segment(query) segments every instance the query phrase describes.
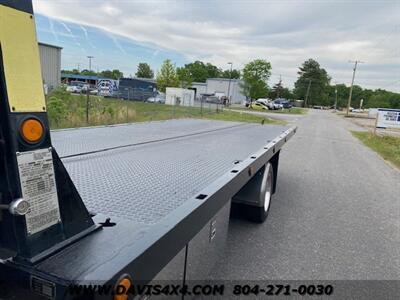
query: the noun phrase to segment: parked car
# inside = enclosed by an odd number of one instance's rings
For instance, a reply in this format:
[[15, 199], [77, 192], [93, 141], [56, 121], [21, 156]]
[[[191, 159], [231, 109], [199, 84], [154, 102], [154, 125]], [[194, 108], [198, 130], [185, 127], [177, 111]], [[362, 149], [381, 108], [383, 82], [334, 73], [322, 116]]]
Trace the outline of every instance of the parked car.
[[219, 98], [216, 96], [208, 96], [205, 98], [205, 102], [209, 103], [213, 103], [220, 104], [221, 102], [220, 103], [220, 98]]
[[77, 85], [69, 85], [66, 87], [66, 91], [68, 92], [75, 93], [81, 93], [82, 91], [82, 87]]
[[83, 92], [87, 92], [89, 90], [90, 93], [91, 89], [89, 84], [83, 84], [81, 87], [81, 91]]
[[250, 109], [263, 110], [267, 110], [269, 109], [267, 105], [262, 102], [261, 102], [256, 101], [252, 103], [249, 107]]
[[278, 104], [282, 104], [283, 108], [288, 109], [292, 108], [292, 105], [289, 100], [281, 98], [277, 98], [279, 99], [274, 100], [274, 103]]
[[270, 101], [267, 105], [269, 109], [274, 110], [284, 109], [283, 108], [283, 104], [282, 104], [278, 102], [277, 103], [274, 101]]
[[146, 102], [155, 103], [165, 104], [165, 94], [160, 94], [162, 93], [158, 94], [154, 97], [149, 97], [146, 101]]
[[267, 104], [271, 102], [271, 99], [265, 98], [260, 98], [256, 100], [257, 103], [261, 103], [267, 106], [269, 105]]

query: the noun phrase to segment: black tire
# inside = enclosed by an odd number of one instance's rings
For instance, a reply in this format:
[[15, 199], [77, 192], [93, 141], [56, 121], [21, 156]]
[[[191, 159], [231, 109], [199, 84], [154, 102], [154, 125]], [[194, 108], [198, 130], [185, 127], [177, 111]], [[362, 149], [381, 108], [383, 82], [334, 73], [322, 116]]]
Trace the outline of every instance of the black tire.
[[263, 223], [266, 219], [268, 215], [271, 204], [273, 190], [274, 174], [272, 164], [268, 163], [265, 170], [265, 181], [261, 184], [265, 184], [265, 187], [262, 187], [263, 194], [262, 196], [264, 200], [261, 206], [257, 206], [240, 203], [232, 203], [231, 212], [232, 217], [241, 217], [252, 222], [259, 223]]

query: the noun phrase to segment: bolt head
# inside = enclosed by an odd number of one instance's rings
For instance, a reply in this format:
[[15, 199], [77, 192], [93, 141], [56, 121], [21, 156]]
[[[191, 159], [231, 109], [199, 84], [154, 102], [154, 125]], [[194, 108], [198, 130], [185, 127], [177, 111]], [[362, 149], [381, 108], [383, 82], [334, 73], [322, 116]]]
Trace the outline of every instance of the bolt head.
[[10, 203], [9, 209], [10, 213], [14, 215], [21, 216], [25, 215], [29, 212], [30, 208], [30, 206], [29, 202], [21, 198], [20, 198], [16, 200], [15, 200]]

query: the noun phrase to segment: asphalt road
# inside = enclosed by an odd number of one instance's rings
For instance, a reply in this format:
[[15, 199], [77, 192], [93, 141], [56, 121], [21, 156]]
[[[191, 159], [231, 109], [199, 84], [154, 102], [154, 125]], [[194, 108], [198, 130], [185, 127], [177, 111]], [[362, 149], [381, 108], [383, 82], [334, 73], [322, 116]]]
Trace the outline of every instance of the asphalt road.
[[291, 123], [296, 122], [300, 119], [301, 119], [303, 115], [297, 114], [293, 114], [275, 113], [263, 111], [247, 110], [248, 111], [238, 110], [232, 109], [232, 111], [240, 112], [243, 113], [247, 113], [255, 115], [257, 115], [270, 118], [287, 122]]
[[[272, 202], [268, 218], [264, 224], [254, 224], [243, 220], [231, 219], [227, 244], [213, 273], [214, 279], [237, 280], [243, 285], [253, 280], [321, 280], [400, 280], [400, 172], [385, 162], [375, 153], [363, 145], [350, 134], [349, 130], [362, 130], [362, 128], [328, 111], [310, 111], [306, 116], [298, 116], [291, 121], [298, 125], [298, 132], [285, 146], [281, 154], [278, 179], [278, 190]], [[341, 296], [327, 299], [395, 299], [399, 292], [390, 286], [382, 291], [382, 287], [375, 288], [374, 283], [367, 282], [369, 289], [362, 289], [360, 294], [348, 287]], [[0, 294], [0, 299], [19, 299], [23, 297], [3, 298]], [[381, 292], [379, 296], [373, 295], [375, 291]]]
[[298, 132], [284, 148], [281, 154], [278, 179], [278, 190], [274, 197], [267, 221], [263, 224], [253, 224], [240, 220], [231, 220], [226, 250], [215, 269], [214, 276], [219, 279], [246, 280], [367, 280], [400, 279], [400, 172], [388, 164], [374, 152], [367, 148], [351, 135], [348, 129], [362, 129], [328, 111], [319, 111], [311, 110], [308, 114], [297, 119]]

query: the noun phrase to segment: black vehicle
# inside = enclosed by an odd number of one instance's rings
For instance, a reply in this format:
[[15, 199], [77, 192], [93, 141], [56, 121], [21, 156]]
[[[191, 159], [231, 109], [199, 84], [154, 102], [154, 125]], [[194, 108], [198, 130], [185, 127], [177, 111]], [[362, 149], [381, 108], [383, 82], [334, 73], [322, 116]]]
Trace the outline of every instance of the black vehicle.
[[278, 104], [282, 104], [283, 108], [288, 109], [293, 107], [289, 100], [282, 98], [276, 98], [278, 99], [274, 100], [274, 103]]
[[205, 101], [206, 103], [210, 103], [221, 104], [221, 102], [220, 98], [219, 98], [216, 96], [207, 96], [206, 98], [205, 96]]

